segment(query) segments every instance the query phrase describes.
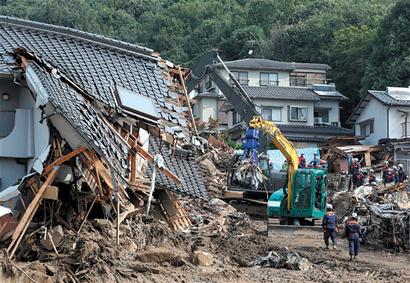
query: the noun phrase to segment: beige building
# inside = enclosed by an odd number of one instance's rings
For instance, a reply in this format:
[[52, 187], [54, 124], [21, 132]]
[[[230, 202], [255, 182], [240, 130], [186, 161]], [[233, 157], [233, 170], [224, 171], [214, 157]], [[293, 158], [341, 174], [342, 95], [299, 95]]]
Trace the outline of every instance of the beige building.
[[[248, 59], [226, 62], [228, 68], [242, 86], [245, 91], [253, 100], [256, 105], [260, 107], [261, 114], [265, 119], [276, 122], [287, 136], [300, 144], [300, 147], [310, 146], [325, 142], [328, 137], [340, 135], [351, 135], [352, 131], [340, 127], [340, 117], [339, 104], [345, 97], [337, 91], [335, 85], [328, 83], [327, 76], [330, 66], [325, 64], [320, 64], [285, 62], [281, 62], [263, 59]], [[237, 127], [243, 121], [236, 112], [235, 107], [227, 102], [223, 94], [209, 78], [205, 77], [193, 95], [197, 102], [194, 107], [194, 113], [202, 122], [208, 122], [209, 118], [218, 119], [220, 130], [227, 130], [235, 139], [239, 139], [243, 126]], [[228, 72], [221, 67], [221, 72], [225, 78], [229, 80]]]

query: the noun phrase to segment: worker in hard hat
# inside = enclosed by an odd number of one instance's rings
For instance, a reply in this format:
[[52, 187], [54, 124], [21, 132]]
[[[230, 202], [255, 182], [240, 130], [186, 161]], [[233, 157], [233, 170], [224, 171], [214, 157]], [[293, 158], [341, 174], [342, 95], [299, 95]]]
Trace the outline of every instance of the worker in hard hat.
[[361, 236], [361, 227], [359, 223], [358, 222], [357, 213], [353, 213], [351, 217], [347, 220], [345, 230], [345, 236], [347, 237], [349, 246], [349, 250], [350, 260], [354, 259], [356, 258], [358, 254], [359, 244], [359, 239]]
[[323, 216], [322, 226], [324, 234], [324, 240], [326, 247], [326, 249], [329, 249], [329, 238], [331, 238], [334, 250], [335, 248], [336, 250], [337, 238], [337, 220], [335, 212], [333, 211], [333, 207], [331, 204], [327, 204], [326, 207], [326, 213], [324, 217]]
[[312, 161], [310, 163], [311, 167], [316, 168], [318, 168], [320, 164], [320, 158], [319, 158], [317, 153], [312, 154], [314, 155]]
[[388, 184], [387, 180], [389, 172], [389, 162], [387, 161], [384, 162], [383, 171], [383, 183], [385, 186], [386, 187], [387, 182]]
[[407, 179], [407, 175], [404, 169], [403, 164], [399, 164], [398, 167], [398, 181], [399, 183], [403, 183], [405, 179], [406, 180]]
[[358, 186], [358, 181], [360, 177], [360, 166], [358, 158], [353, 158], [351, 168], [351, 172], [353, 187], [353, 189], [356, 189]]
[[394, 166], [392, 167], [393, 171], [392, 171], [394, 183], [397, 184], [399, 181], [398, 171], [398, 167], [396, 166]]
[[303, 154], [302, 152], [299, 158], [299, 168], [306, 168], [306, 160], [304, 156], [304, 152]]
[[372, 183], [376, 183], [376, 178], [374, 172], [374, 170], [372, 169], [369, 170], [368, 182], [371, 186]]

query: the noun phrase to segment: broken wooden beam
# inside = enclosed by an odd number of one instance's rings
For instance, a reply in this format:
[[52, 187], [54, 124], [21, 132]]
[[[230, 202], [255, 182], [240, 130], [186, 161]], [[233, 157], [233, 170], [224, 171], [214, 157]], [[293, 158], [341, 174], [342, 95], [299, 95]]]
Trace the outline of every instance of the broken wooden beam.
[[43, 174], [44, 175], [48, 174], [54, 167], [60, 165], [74, 157], [81, 153], [85, 151], [87, 149], [84, 147], [78, 147], [78, 148], [63, 156], [62, 156], [54, 161], [44, 169]]
[[43, 200], [43, 195], [47, 188], [54, 180], [57, 175], [59, 167], [54, 167], [50, 173], [46, 180], [42, 185], [28, 207], [21, 219], [14, 232], [12, 236], [12, 241], [7, 249], [7, 250], [11, 259], [13, 257], [27, 229], [36, 212], [40, 205], [42, 198]]

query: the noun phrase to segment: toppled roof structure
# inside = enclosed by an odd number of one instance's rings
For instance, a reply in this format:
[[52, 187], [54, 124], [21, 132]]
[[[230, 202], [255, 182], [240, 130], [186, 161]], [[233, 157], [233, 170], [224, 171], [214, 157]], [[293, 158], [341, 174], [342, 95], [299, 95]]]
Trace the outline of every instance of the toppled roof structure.
[[[185, 70], [165, 60], [149, 49], [96, 35], [62, 27], [13, 18], [0, 16], [0, 78], [4, 84], [0, 114], [0, 166], [8, 169], [0, 172], [0, 205], [10, 209], [15, 219], [22, 219], [13, 225], [0, 227], [0, 238], [15, 228], [9, 252], [14, 253], [28, 224], [34, 215], [50, 186], [68, 186], [77, 192], [92, 194], [92, 198], [85, 202], [94, 204], [96, 200], [108, 204], [122, 200], [127, 199], [137, 207], [146, 203], [154, 169], [159, 171], [155, 179], [155, 187], [164, 194], [172, 194], [160, 198], [174, 202], [173, 192], [193, 197], [206, 199], [208, 195], [195, 161], [192, 142], [196, 137], [190, 133], [193, 120], [188, 98], [184, 85]], [[157, 155], [162, 155], [163, 162], [158, 162]], [[23, 199], [16, 198], [21, 192]], [[176, 227], [182, 228], [187, 221]], [[14, 172], [7, 174], [7, 170]]]

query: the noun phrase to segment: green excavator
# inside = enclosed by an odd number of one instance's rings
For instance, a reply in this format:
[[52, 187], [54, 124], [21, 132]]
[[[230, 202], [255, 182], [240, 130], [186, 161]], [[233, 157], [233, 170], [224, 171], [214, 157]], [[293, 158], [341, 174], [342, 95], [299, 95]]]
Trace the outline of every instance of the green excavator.
[[[288, 163], [287, 180], [286, 185], [282, 188], [271, 193], [267, 202], [268, 226], [268, 232], [273, 230], [294, 227], [314, 227], [315, 221], [320, 219], [325, 215], [326, 201], [326, 195], [327, 173], [327, 169], [298, 169], [299, 161], [297, 152], [294, 146], [282, 133], [275, 123], [262, 119], [261, 115], [257, 107], [246, 93], [235, 77], [226, 66], [216, 51], [205, 54], [194, 64], [186, 79], [186, 86], [189, 94], [207, 75], [215, 83], [237, 112], [248, 125], [252, 133], [254, 129], [260, 130], [259, 143], [260, 141], [259, 152], [266, 152], [266, 148], [267, 142], [271, 141], [275, 146], [284, 156]], [[225, 70], [229, 76], [229, 80], [222, 74], [221, 70]], [[267, 135], [270, 139], [265, 139]]]

